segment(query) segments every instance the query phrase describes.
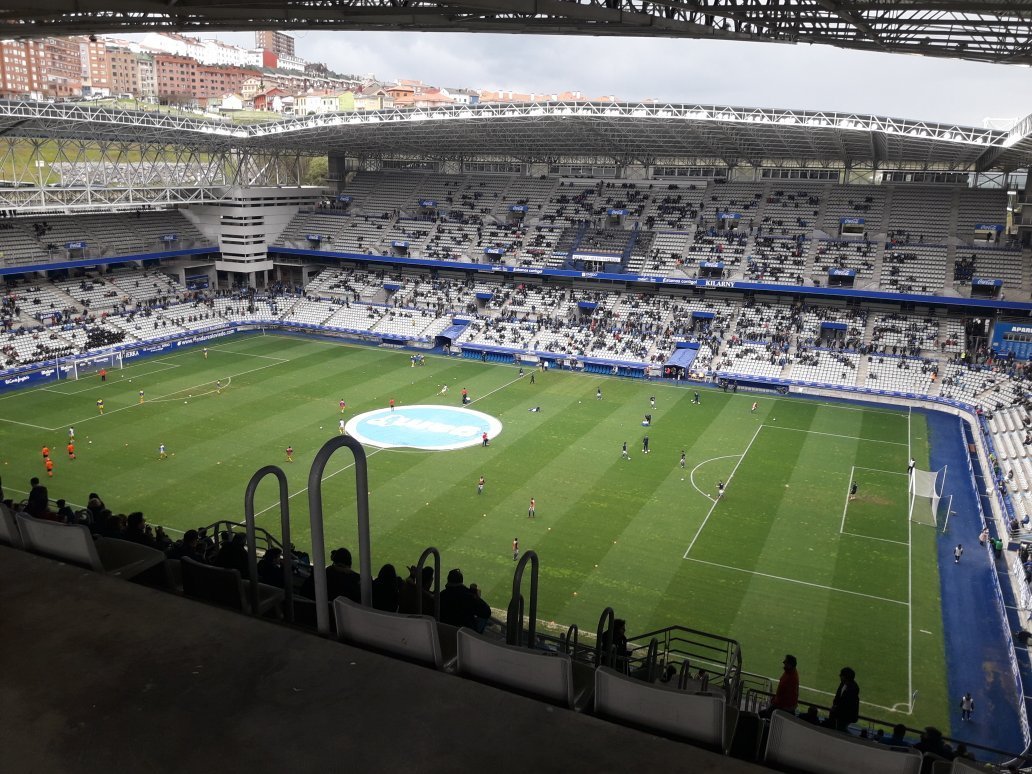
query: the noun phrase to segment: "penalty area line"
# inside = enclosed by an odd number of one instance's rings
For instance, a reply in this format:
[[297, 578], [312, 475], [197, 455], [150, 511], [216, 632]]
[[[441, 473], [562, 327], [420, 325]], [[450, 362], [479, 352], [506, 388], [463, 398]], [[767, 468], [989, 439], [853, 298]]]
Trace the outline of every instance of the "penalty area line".
[[[699, 537], [720, 500], [714, 499], [710, 508], [691, 541], [683, 556], [684, 559], [689, 559], [688, 555], [694, 546]], [[757, 428], [745, 449], [728, 477], [725, 487], [729, 485], [735, 473], [753, 444], [764, 425], [760, 424]]]

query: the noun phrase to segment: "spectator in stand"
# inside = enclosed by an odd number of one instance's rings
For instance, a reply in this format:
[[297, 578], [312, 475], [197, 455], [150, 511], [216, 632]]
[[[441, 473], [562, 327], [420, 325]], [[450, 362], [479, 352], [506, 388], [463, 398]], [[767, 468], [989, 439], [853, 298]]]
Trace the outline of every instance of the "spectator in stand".
[[953, 749], [945, 742], [941, 731], [934, 727], [928, 726], [921, 733], [920, 741], [913, 745], [914, 749], [921, 751], [923, 753], [930, 753], [946, 760], [951, 760], [955, 757]]
[[146, 524], [143, 512], [133, 512], [128, 515], [126, 525], [126, 529], [122, 537], [122, 539], [151, 547], [155, 547], [155, 542], [150, 525]]
[[107, 509], [103, 509], [98, 516], [93, 528], [93, 532], [103, 537], [122, 539], [125, 531], [125, 516], [120, 514], [116, 515]]
[[385, 564], [380, 570], [377, 576], [372, 583], [372, 592], [371, 596], [372, 606], [376, 609], [388, 612], [397, 612], [399, 607], [400, 589], [401, 582], [397, 575], [396, 570], [392, 564]]
[[58, 499], [56, 502], [58, 519], [67, 524], [72, 524], [76, 522], [76, 518], [74, 512], [66, 503], [65, 499]]
[[89, 512], [91, 521], [95, 524], [102, 511], [107, 507], [97, 493], [90, 493], [87, 500], [87, 509]]
[[[361, 602], [361, 582], [360, 575], [352, 570], [352, 555], [348, 549], [341, 547], [331, 552], [331, 564], [327, 566], [325, 571], [327, 586], [327, 598], [331, 603], [337, 596], [343, 596], [355, 602]], [[310, 599], [315, 599], [315, 587], [314, 574], [310, 574], [304, 583], [301, 590], [301, 594]]]
[[764, 717], [770, 717], [774, 710], [781, 710], [794, 715], [798, 706], [799, 690], [799, 677], [797, 669], [797, 658], [792, 655], [786, 655], [783, 662], [783, 673], [780, 678], [775, 694], [768, 709], [760, 714]]
[[905, 739], [907, 731], [906, 725], [898, 722], [893, 728], [891, 737], [884, 737], [882, 741], [885, 744], [896, 747], [910, 747], [909, 743]]
[[490, 607], [480, 598], [479, 591], [475, 586], [467, 587], [464, 583], [464, 577], [460, 569], [454, 569], [448, 572], [446, 588], [440, 593], [440, 622], [455, 626], [472, 628], [482, 633], [491, 615]]
[[[435, 612], [434, 603], [434, 596], [431, 590], [433, 585], [434, 575], [434, 567], [424, 566], [422, 570], [421, 584], [416, 583], [416, 567], [410, 565], [408, 577], [400, 589], [398, 612], [408, 614], [420, 614], [433, 616]], [[419, 610], [420, 598], [422, 606]]]
[[[609, 628], [602, 635], [601, 644], [604, 650], [608, 644], [613, 655], [613, 668], [626, 673], [630, 654], [626, 632], [626, 619], [614, 619], [611, 631], [611, 641]], [[605, 662], [605, 656], [602, 661]]]
[[284, 575], [282, 563], [282, 549], [275, 547], [270, 547], [257, 563], [258, 580], [262, 583], [278, 587], [283, 587], [284, 583]]
[[248, 562], [248, 556], [246, 544], [246, 535], [242, 533], [234, 533], [227, 541], [223, 543], [215, 559], [214, 564], [219, 567], [238, 570], [245, 579], [249, 573]]
[[817, 707], [814, 705], [808, 705], [806, 712], [799, 716], [800, 718], [815, 725], [821, 725], [821, 721], [819, 716]]
[[830, 714], [824, 725], [840, 731], [848, 733], [849, 725], [857, 721], [859, 717], [860, 689], [855, 680], [855, 671], [847, 666], [840, 669], [840, 683], [833, 699]]
[[168, 556], [173, 559], [189, 558], [200, 563], [206, 563], [206, 559], [202, 545], [200, 540], [198, 531], [192, 529], [185, 532], [182, 539], [172, 546]]
[[31, 516], [37, 518], [49, 518], [49, 497], [47, 488], [41, 485], [38, 478], [34, 477], [30, 481], [30, 490], [26, 507], [26, 512]]

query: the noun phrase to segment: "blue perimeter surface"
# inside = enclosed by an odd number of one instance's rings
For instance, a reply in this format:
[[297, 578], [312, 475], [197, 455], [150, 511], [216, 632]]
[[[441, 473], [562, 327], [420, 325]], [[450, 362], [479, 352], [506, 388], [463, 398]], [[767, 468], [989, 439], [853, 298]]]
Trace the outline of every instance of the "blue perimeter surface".
[[[979, 547], [978, 536], [983, 527], [978, 500], [980, 493], [974, 490], [968, 470], [968, 452], [959, 419], [943, 412], [916, 409], [927, 417], [932, 471], [948, 466], [943, 498], [953, 495], [947, 533], [938, 535], [937, 547], [945, 640], [948, 697], [952, 736], [957, 739], [1017, 753], [1024, 749], [1020, 720], [1020, 704], [1024, 698], [1017, 694], [1008, 653], [1011, 634], [1007, 621], [1001, 619], [1000, 601], [995, 587], [996, 568], [991, 549]], [[971, 693], [976, 704], [972, 721], [962, 722], [960, 715], [960, 699], [966, 691]], [[959, 564], [954, 562], [953, 549], [958, 543], [964, 545], [964, 554]], [[921, 695], [916, 700], [916, 718], [920, 717]], [[1006, 551], [999, 562], [1006, 562], [1011, 553]], [[979, 484], [983, 471], [975, 470]], [[913, 529], [930, 528], [914, 524]]]

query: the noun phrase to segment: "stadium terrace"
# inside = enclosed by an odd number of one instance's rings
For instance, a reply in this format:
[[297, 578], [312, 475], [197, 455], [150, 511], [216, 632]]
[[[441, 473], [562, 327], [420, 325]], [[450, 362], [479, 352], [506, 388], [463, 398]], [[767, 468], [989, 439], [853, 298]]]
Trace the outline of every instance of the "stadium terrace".
[[[516, 698], [482, 690], [481, 682], [567, 709], [545, 734], [589, 739], [597, 717], [679, 741], [670, 757], [639, 733], [620, 754], [669, 766], [685, 757], [723, 772], [765, 764], [787, 771], [918, 771], [935, 765], [931, 724], [993, 763], [1019, 760], [1031, 742], [1025, 697], [1032, 546], [1032, 226], [1023, 219], [1032, 119], [1004, 131], [850, 114], [690, 105], [561, 103], [328, 115], [243, 127], [182, 117], [63, 105], [0, 102], [0, 148], [33, 140], [29, 163], [1, 162], [0, 213], [0, 440], [9, 505], [0, 510], [4, 587], [23, 590], [25, 577], [66, 577], [16, 547], [99, 571], [69, 589], [122, 611], [169, 607], [167, 622], [137, 612], [138, 631], [163, 642], [182, 595], [237, 610], [184, 613], [205, 625], [193, 648], [228, 618], [226, 637], [245, 670], [211, 654], [233, 700], [244, 690], [233, 678], [280, 652], [335, 666], [326, 684], [351, 669], [362, 695], [385, 691], [382, 673], [422, 666], [391, 698], [401, 703], [458, 685], [501, 750], [511, 729], [489, 726], [493, 706]], [[464, 443], [383, 443], [367, 451], [347, 433], [348, 419], [373, 413], [375, 429], [460, 435]], [[773, 705], [789, 651], [799, 658], [803, 701], [828, 723], [822, 728]], [[427, 413], [394, 419], [396, 407], [439, 405], [485, 418], [458, 426]], [[312, 525], [276, 530], [274, 509], [308, 500]], [[300, 186], [305, 160], [328, 157], [326, 186]], [[281, 479], [282, 503], [256, 499], [257, 472]], [[11, 630], [39, 638], [38, 618], [19, 606]], [[378, 739], [358, 701], [349, 718], [370, 746]], [[408, 582], [372, 565], [371, 544], [379, 560], [414, 569]], [[842, 704], [854, 670], [863, 689], [854, 714]], [[123, 635], [75, 630], [96, 648]], [[906, 750], [859, 737], [889, 738], [901, 722]], [[121, 525], [120, 510], [162, 521], [161, 539], [133, 514]], [[434, 566], [436, 585], [421, 589], [419, 565]], [[101, 576], [133, 576], [167, 596]], [[138, 148], [85, 163], [94, 149]], [[343, 448], [355, 456], [332, 468], [329, 458]], [[302, 683], [322, 701], [320, 676]], [[49, 494], [26, 486], [40, 475]]]

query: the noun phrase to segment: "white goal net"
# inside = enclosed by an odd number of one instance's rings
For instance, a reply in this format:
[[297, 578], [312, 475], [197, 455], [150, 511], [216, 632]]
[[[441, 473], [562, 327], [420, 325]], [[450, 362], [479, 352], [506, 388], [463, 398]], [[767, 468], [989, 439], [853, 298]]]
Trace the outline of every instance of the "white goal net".
[[72, 362], [71, 377], [76, 380], [87, 378], [98, 373], [102, 370], [109, 371], [123, 369], [123, 361], [122, 352], [101, 355], [85, 356], [76, 357]]
[[945, 482], [946, 472], [946, 466], [938, 471], [925, 471], [915, 468], [911, 473], [909, 483], [909, 518], [916, 523], [936, 526], [940, 500]]

